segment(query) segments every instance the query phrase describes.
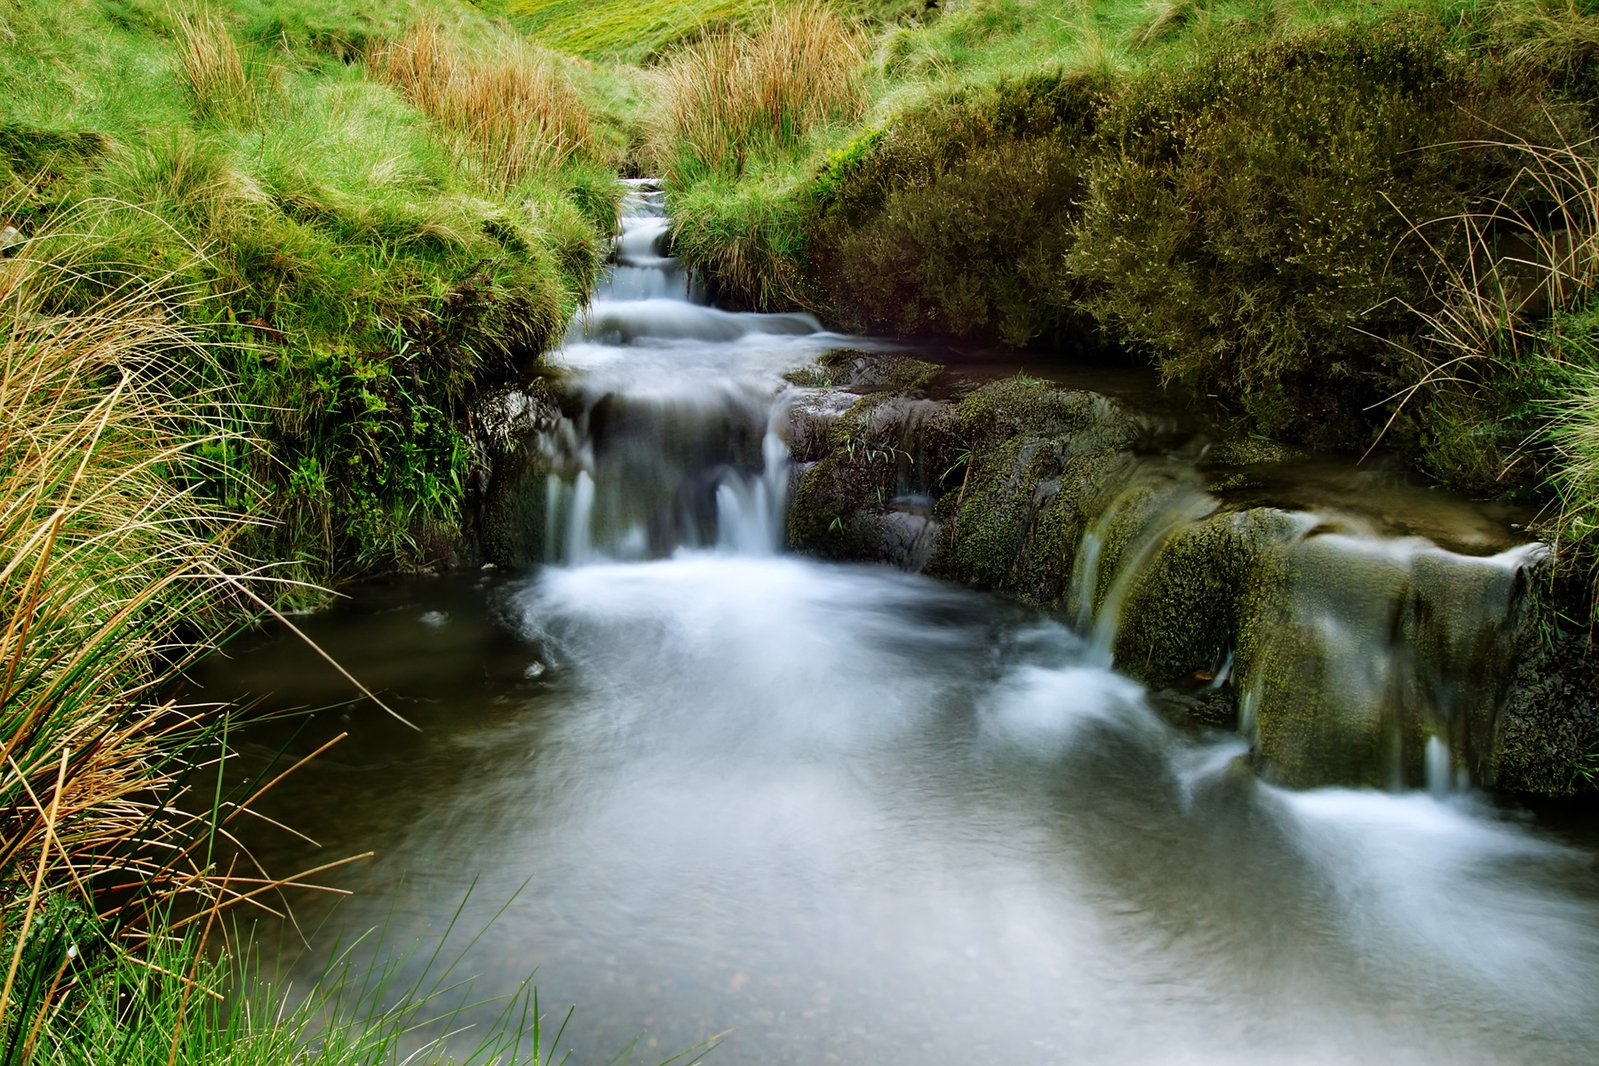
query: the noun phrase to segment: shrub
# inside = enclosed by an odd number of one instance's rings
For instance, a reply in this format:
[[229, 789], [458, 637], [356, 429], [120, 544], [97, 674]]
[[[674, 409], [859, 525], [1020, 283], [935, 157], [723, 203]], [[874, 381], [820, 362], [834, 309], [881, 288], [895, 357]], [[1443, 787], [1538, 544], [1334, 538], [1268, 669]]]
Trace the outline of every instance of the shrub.
[[988, 90], [963, 92], [896, 117], [886, 130], [873, 132], [833, 156], [809, 188], [818, 213], [810, 241], [811, 264], [831, 307], [851, 328], [1000, 338], [1018, 346], [1046, 334], [1058, 340], [1082, 321], [1059, 290], [1060, 270], [1086, 190], [1084, 175], [1099, 116], [1112, 87], [1100, 74], [1047, 74], [1006, 82]]
[[1365, 408], [1378, 404], [1406, 382], [1386, 341], [1405, 343], [1415, 324], [1405, 309], [1426, 303], [1431, 269], [1459, 254], [1452, 235], [1439, 234], [1439, 248], [1405, 239], [1412, 221], [1460, 213], [1504, 184], [1511, 169], [1501, 154], [1463, 153], [1454, 146], [1497, 128], [1527, 131], [1541, 123], [1539, 91], [1452, 49], [1441, 26], [1408, 19], [1331, 27], [1216, 53], [1182, 68], [1142, 76], [1105, 112], [1084, 215], [1065, 265], [1085, 304], [1117, 336], [1150, 352], [1165, 378], [1239, 403], [1263, 430], [1329, 446], [1370, 441]]

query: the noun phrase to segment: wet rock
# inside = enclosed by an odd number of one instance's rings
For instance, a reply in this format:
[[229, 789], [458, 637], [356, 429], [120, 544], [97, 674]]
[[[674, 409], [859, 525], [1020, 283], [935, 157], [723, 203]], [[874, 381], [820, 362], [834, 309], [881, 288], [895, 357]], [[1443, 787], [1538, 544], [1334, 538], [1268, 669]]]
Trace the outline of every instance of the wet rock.
[[832, 389], [807, 389], [795, 395], [789, 407], [784, 437], [792, 458], [796, 463], [813, 463], [821, 459], [829, 450], [832, 430], [842, 416], [854, 406], [858, 398], [851, 393]]
[[1157, 553], [1136, 573], [1117, 621], [1114, 655], [1120, 667], [1152, 686], [1188, 684], [1210, 680], [1226, 666], [1238, 641], [1241, 614], [1264, 554], [1298, 532], [1296, 516], [1272, 508], [1256, 508], [1245, 511], [1215, 514], [1174, 530]]
[[886, 392], [908, 392], [923, 388], [943, 371], [937, 364], [899, 354], [846, 348], [832, 351], [822, 356], [809, 366], [790, 373], [787, 377], [792, 383], [804, 386], [841, 388], [857, 393]]
[[1065, 604], [1076, 549], [1093, 503], [1143, 434], [1141, 425], [1118, 404], [1098, 394], [1068, 389], [1032, 379], [1019, 378], [988, 384], [959, 403], [956, 432], [965, 443], [961, 486], [941, 499], [937, 512], [947, 527], [938, 552], [928, 572], [977, 586], [1008, 592], [1039, 607], [1058, 608]]
[[1599, 666], [1599, 654], [1586, 633], [1559, 633], [1548, 639], [1533, 631], [1515, 667], [1497, 723], [1491, 760], [1483, 779], [1502, 789], [1554, 797], [1593, 791], [1599, 783]]
[[527, 389], [502, 392], [480, 403], [473, 418], [477, 433], [476, 531], [480, 549], [485, 560], [502, 567], [522, 568], [543, 559], [546, 495], [544, 487], [549, 465], [537, 445], [542, 433], [561, 421], [560, 405], [549, 389], [537, 381]]

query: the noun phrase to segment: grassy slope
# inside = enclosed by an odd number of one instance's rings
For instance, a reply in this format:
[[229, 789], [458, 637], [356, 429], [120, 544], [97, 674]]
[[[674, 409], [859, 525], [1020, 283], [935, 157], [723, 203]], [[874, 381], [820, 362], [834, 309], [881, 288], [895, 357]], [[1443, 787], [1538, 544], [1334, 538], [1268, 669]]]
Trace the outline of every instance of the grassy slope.
[[[475, 390], [536, 357], [558, 332], [590, 283], [614, 204], [611, 176], [623, 136], [597, 114], [589, 144], [563, 163], [501, 179], [473, 143], [423, 111], [363, 60], [378, 42], [401, 33], [405, 10], [364, 0], [281, 5], [249, 0], [214, 6], [242, 56], [244, 86], [216, 92], [220, 106], [195, 91], [183, 70], [184, 28], [166, 5], [140, 0], [67, 0], [55, 5], [25, 5], [11, 14], [0, 62], [0, 219], [29, 234], [53, 223], [80, 232], [99, 264], [200, 285], [207, 298], [184, 309], [230, 345], [219, 384], [268, 413], [260, 430], [266, 444], [240, 459], [267, 488], [260, 499], [230, 501], [282, 520], [265, 552], [302, 561], [312, 577], [425, 562], [450, 540], [468, 475], [469, 443], [461, 432], [466, 401]], [[421, 6], [456, 27], [461, 53], [490, 55], [513, 35], [464, 3], [438, 0]]]

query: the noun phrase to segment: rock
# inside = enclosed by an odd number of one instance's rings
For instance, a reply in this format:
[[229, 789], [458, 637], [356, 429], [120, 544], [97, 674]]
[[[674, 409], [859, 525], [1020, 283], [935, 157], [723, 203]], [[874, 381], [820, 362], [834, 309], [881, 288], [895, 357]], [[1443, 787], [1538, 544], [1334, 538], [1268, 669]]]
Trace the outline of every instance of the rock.
[[1535, 632], [1529, 634], [1526, 651], [1519, 656], [1497, 721], [1490, 763], [1483, 776], [1487, 783], [1511, 791], [1554, 796], [1593, 791], [1599, 783], [1592, 775], [1599, 771], [1599, 655], [1586, 633], [1555, 633], [1548, 641]]

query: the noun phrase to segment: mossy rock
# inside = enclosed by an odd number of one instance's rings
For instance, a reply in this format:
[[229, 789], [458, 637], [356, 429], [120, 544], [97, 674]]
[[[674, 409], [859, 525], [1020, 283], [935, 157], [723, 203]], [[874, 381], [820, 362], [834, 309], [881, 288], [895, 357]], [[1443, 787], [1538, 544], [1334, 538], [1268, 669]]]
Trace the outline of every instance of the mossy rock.
[[478, 428], [479, 479], [473, 494], [478, 506], [468, 511], [483, 558], [499, 567], [523, 569], [545, 558], [544, 538], [548, 464], [537, 444], [541, 432], [563, 417], [557, 396], [543, 381], [535, 381], [524, 390], [501, 392], [476, 405], [474, 422]]
[[974, 443], [991, 443], [1023, 434], [1041, 437], [1070, 437], [1073, 454], [1131, 448], [1143, 435], [1143, 429], [1131, 415], [1117, 403], [1097, 393], [1069, 389], [1038, 379], [1020, 375], [984, 385], [961, 401], [958, 414], [959, 428], [966, 439]]
[[826, 353], [812, 364], [825, 378], [825, 384], [861, 393], [891, 392], [902, 393], [924, 388], [943, 371], [938, 364], [899, 354], [844, 348]]
[[792, 549], [830, 559], [856, 561], [874, 561], [881, 558], [880, 545], [872, 538], [873, 526], [857, 521], [864, 514], [883, 507], [890, 495], [892, 471], [886, 464], [851, 461], [847, 453], [835, 450], [811, 466], [799, 469], [792, 487], [787, 526], [788, 541]]
[[1526, 653], [1519, 657], [1497, 720], [1492, 752], [1482, 778], [1499, 789], [1529, 794], [1560, 797], [1599, 790], [1599, 657], [1587, 633], [1557, 633], [1549, 642], [1529, 638]]
[[1124, 601], [1116, 630], [1115, 659], [1119, 669], [1153, 686], [1192, 684], [1208, 680], [1237, 645], [1241, 606], [1247, 591], [1259, 580], [1257, 572], [1262, 556], [1293, 533], [1293, 517], [1273, 508], [1256, 508], [1244, 511], [1217, 514], [1179, 528], [1168, 537], [1154, 558], [1141, 568]]
[[929, 572], [980, 587], [1010, 593], [1035, 606], [1056, 609], [1066, 601], [1076, 549], [1093, 502], [1113, 481], [1119, 458], [1143, 436], [1142, 427], [1119, 405], [1095, 393], [1071, 390], [1035, 379], [1020, 377], [987, 384], [959, 402], [954, 430], [964, 444], [965, 470], [959, 485], [940, 499], [937, 512], [946, 530]]

